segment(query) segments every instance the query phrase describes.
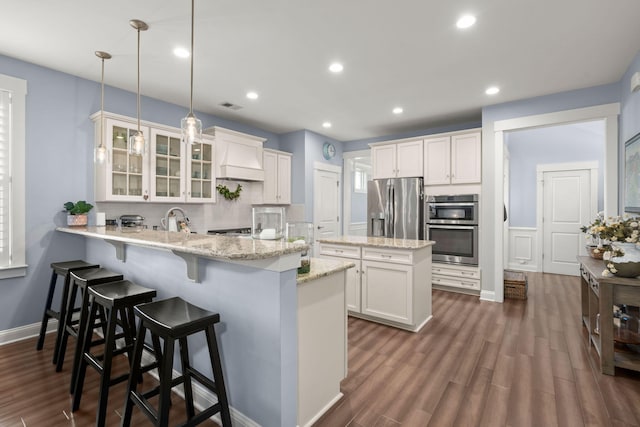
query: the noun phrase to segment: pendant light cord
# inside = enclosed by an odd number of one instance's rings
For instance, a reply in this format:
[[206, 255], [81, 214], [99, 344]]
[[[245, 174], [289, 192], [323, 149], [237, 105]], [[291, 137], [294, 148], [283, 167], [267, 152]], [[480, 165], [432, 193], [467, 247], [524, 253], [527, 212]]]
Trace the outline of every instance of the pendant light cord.
[[138, 41], [137, 39], [138, 44], [137, 65], [137, 116], [138, 120], [137, 121], [138, 133], [140, 133], [140, 28], [137, 29]]
[[191, 17], [191, 54], [190, 69], [191, 67], [190, 74], [190, 113], [193, 114], [193, 72], [194, 66], [193, 68], [194, 46], [194, 4], [195, 0], [192, 0]]
[[104, 121], [104, 62], [105, 58], [101, 57], [102, 64], [101, 83], [101, 118], [100, 123], [101, 121], [100, 132], [100, 147], [101, 149], [104, 145], [104, 135], [103, 131]]

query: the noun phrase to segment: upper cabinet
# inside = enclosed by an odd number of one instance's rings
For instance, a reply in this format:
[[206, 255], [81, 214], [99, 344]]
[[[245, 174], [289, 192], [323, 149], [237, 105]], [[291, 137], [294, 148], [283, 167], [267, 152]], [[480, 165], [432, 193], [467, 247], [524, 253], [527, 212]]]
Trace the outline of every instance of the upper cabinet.
[[[143, 155], [132, 155], [128, 153], [128, 141], [137, 131], [137, 126], [135, 120], [128, 121], [105, 117], [102, 128], [99, 113], [95, 123], [96, 133], [96, 145], [99, 144], [101, 128], [104, 133], [104, 143], [107, 149], [108, 155], [104, 163], [95, 165], [95, 201], [147, 201], [150, 195], [149, 180], [148, 151]], [[147, 140], [149, 137], [149, 127], [140, 127]]]
[[186, 145], [181, 142], [181, 133], [151, 128], [151, 201], [162, 202], [215, 202], [215, 181], [213, 157], [213, 138], [204, 134], [201, 144]]
[[205, 135], [201, 143], [187, 146], [181, 142], [180, 129], [156, 125], [145, 124], [141, 129], [147, 142], [147, 149], [142, 156], [130, 155], [127, 149], [128, 140], [137, 132], [136, 120], [105, 112], [104, 126], [100, 126], [100, 112], [91, 117], [95, 121], [96, 135], [96, 144], [99, 144], [101, 128], [104, 133], [104, 142], [109, 153], [104, 164], [95, 164], [95, 193], [96, 201], [123, 201], [134, 202], [143, 201], [185, 203], [205, 203], [216, 202], [215, 181], [215, 158], [213, 137]]
[[291, 166], [292, 154], [280, 151], [268, 149], [264, 149], [263, 156], [264, 175], [263, 192], [263, 204], [291, 204]]
[[424, 185], [468, 184], [481, 182], [481, 134], [479, 130], [473, 132], [428, 138], [424, 140]]
[[373, 179], [388, 178], [413, 177], [418, 177], [423, 175], [423, 142], [421, 138], [416, 140], [408, 140], [371, 144], [372, 151]]

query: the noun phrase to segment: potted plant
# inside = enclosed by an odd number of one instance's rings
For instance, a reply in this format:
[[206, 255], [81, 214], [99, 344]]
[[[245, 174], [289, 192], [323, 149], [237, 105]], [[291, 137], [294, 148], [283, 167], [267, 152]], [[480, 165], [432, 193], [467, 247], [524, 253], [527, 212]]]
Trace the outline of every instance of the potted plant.
[[67, 212], [67, 226], [86, 226], [88, 221], [87, 218], [87, 214], [93, 207], [93, 205], [82, 200], [75, 203], [71, 202], [65, 202], [64, 207]]

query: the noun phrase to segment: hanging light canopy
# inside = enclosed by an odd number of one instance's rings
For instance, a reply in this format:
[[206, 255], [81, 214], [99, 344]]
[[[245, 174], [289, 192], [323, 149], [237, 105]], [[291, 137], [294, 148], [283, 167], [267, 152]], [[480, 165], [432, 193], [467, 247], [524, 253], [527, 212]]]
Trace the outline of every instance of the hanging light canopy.
[[202, 122], [193, 114], [193, 67], [194, 45], [194, 4], [195, 0], [191, 0], [191, 33], [190, 78], [190, 110], [187, 116], [181, 120], [182, 138], [183, 142], [190, 144], [199, 144], [202, 138]]
[[145, 139], [140, 127], [140, 31], [144, 31], [148, 30], [148, 26], [145, 22], [135, 19], [128, 21], [132, 27], [137, 30], [137, 133], [131, 138], [129, 138], [129, 153], [133, 155], [142, 155], [145, 151]]
[[109, 53], [101, 51], [96, 51], [95, 54], [99, 59], [100, 57], [102, 63], [101, 84], [101, 105], [100, 128], [100, 142], [98, 146], [94, 150], [94, 162], [99, 164], [103, 164], [106, 160], [107, 155], [107, 151], [106, 147], [104, 143], [104, 100], [104, 63], [105, 59], [109, 59], [112, 57]]

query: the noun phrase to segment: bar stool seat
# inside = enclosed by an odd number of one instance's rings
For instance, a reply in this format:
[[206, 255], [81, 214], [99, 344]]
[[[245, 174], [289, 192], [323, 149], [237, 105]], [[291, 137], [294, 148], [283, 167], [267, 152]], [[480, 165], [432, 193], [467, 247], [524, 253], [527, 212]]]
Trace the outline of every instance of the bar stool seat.
[[[43, 347], [49, 319], [53, 318], [58, 320], [56, 339], [53, 356], [53, 363], [57, 364], [59, 343], [61, 338], [66, 312], [69, 290], [70, 276], [70, 272], [77, 270], [100, 267], [98, 264], [94, 264], [81, 260], [75, 260], [71, 261], [67, 261], [51, 263], [52, 272], [40, 330], [36, 348], [39, 352]], [[57, 311], [51, 308], [57, 282], [58, 276], [62, 276], [64, 279], [60, 305]]]
[[[140, 318], [126, 400], [122, 418], [122, 427], [129, 427], [134, 404], [140, 408], [147, 417], [151, 419], [155, 426], [167, 427], [169, 418], [171, 388], [183, 383], [188, 420], [183, 425], [194, 426], [203, 422], [216, 413], [220, 413], [223, 427], [231, 427], [231, 419], [214, 327], [220, 320], [220, 315], [206, 310], [191, 304], [177, 297], [139, 305], [134, 308], [135, 316]], [[153, 339], [163, 338], [163, 351], [155, 353], [159, 363], [160, 385], [146, 392], [138, 392], [136, 378], [139, 374], [144, 338], [148, 328]], [[187, 336], [205, 331], [213, 374], [213, 381], [205, 376], [190, 365], [187, 341]], [[214, 405], [205, 409], [196, 415], [193, 402], [192, 378], [194, 379], [217, 395], [219, 401]], [[182, 372], [180, 376], [172, 378], [174, 347], [176, 339], [179, 343]], [[159, 394], [159, 400], [157, 412], [151, 405], [148, 399]]]
[[[87, 289], [93, 286], [105, 283], [116, 281], [123, 280], [123, 275], [104, 268], [92, 268], [72, 272], [70, 275], [70, 287], [68, 305], [58, 352], [58, 358], [56, 366], [56, 371], [60, 372], [63, 366], [67, 343], [69, 335], [76, 338], [76, 344], [69, 393], [73, 393], [82, 348], [82, 344], [78, 338], [82, 336], [80, 331], [84, 331], [87, 325], [89, 310], [89, 296]], [[77, 308], [80, 312], [80, 316], [77, 323], [72, 321], [72, 314]], [[101, 323], [92, 325], [91, 330], [98, 326], [102, 326], [104, 322], [104, 314], [100, 314]], [[78, 291], [80, 292], [80, 303], [79, 307], [75, 308], [76, 298]], [[95, 346], [101, 342], [94, 342]]]
[[[130, 372], [125, 373], [113, 378], [111, 374], [114, 356], [127, 354], [129, 363], [133, 360], [133, 351], [136, 326], [133, 310], [135, 305], [150, 302], [156, 295], [156, 290], [144, 287], [126, 280], [122, 280], [88, 287], [88, 293], [90, 297], [90, 313], [87, 321], [87, 325], [78, 341], [82, 342], [81, 353], [75, 386], [73, 392], [72, 411], [78, 410], [81, 401], [87, 365], [95, 368], [99, 373], [101, 378], [100, 382], [99, 401], [96, 417], [96, 426], [100, 427], [105, 425], [109, 390], [110, 386], [125, 381], [129, 378]], [[91, 353], [91, 348], [93, 329], [91, 325], [95, 324], [101, 307], [107, 313], [106, 328], [103, 354], [95, 355]], [[120, 338], [124, 338], [125, 345], [117, 349], [116, 342]], [[158, 365], [154, 364], [146, 367], [142, 371], [148, 371]], [[115, 332], [118, 324], [123, 332], [119, 334]], [[160, 342], [155, 342], [158, 347]], [[141, 378], [140, 373], [137, 378]]]

